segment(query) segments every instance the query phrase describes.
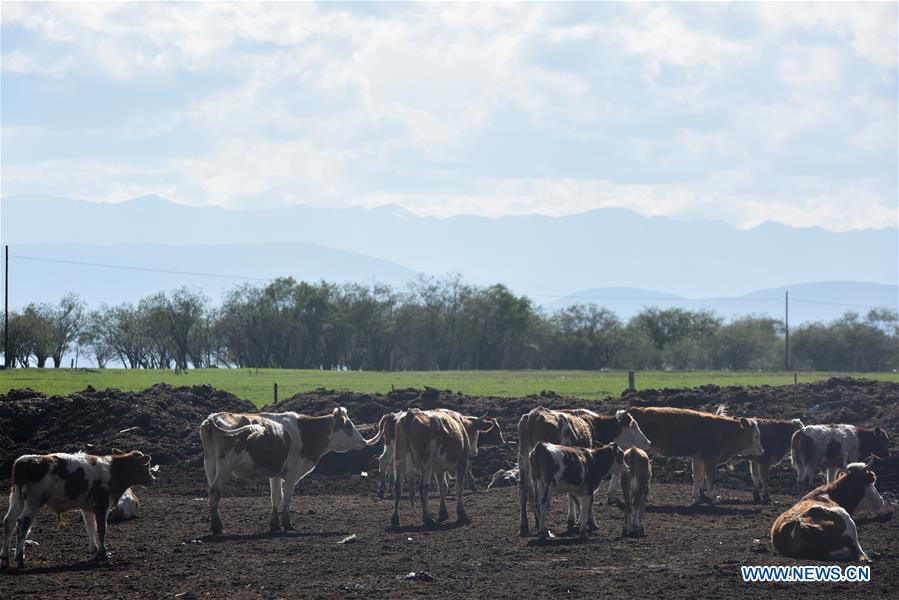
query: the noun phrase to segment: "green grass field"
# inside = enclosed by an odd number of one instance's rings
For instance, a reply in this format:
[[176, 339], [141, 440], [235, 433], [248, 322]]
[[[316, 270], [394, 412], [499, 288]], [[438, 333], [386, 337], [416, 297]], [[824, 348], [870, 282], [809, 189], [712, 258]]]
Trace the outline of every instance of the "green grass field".
[[[627, 372], [567, 371], [446, 371], [424, 372], [338, 372], [309, 370], [249, 369], [219, 369], [191, 370], [181, 374], [171, 371], [108, 369], [103, 370], [35, 369], [0, 370], [0, 395], [10, 389], [28, 387], [49, 394], [65, 394], [83, 389], [89, 384], [99, 389], [114, 387], [124, 390], [140, 390], [160, 382], [176, 385], [210, 384], [261, 406], [273, 400], [273, 383], [279, 384], [279, 397], [283, 399], [301, 391], [309, 391], [320, 387], [361, 392], [387, 392], [393, 387], [431, 387], [462, 392], [467, 394], [515, 397], [551, 390], [563, 395], [594, 399], [609, 395], [618, 396], [627, 386]], [[793, 383], [793, 373], [713, 372], [638, 372], [636, 378], [637, 388], [692, 387], [708, 384], [724, 385], [779, 385]], [[840, 375], [850, 375], [899, 382], [899, 373], [798, 373], [798, 382], [805, 383]]]

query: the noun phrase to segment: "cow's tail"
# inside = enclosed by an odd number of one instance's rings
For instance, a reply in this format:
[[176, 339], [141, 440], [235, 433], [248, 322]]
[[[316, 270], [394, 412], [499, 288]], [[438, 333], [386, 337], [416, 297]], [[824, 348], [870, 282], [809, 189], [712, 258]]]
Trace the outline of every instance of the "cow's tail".
[[214, 417], [212, 417], [206, 420], [222, 434], [229, 437], [234, 437], [243, 435], [262, 434], [265, 432], [265, 428], [261, 425], [257, 423], [252, 423], [232, 429], [223, 428]]

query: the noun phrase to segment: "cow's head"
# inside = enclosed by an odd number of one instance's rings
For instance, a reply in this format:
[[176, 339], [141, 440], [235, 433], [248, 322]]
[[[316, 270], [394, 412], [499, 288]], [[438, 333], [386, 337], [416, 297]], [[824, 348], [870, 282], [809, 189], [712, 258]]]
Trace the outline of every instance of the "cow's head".
[[[473, 457], [478, 455], [478, 446], [480, 443], [491, 444], [504, 444], [505, 442], [498, 421], [494, 418], [489, 417], [487, 413], [479, 417], [463, 417], [466, 432], [469, 438], [470, 448], [469, 456]], [[484, 433], [484, 440], [480, 435]]]
[[760, 456], [765, 452], [761, 442], [761, 436], [757, 421], [754, 419], [750, 419], [743, 417], [739, 418], [739, 423], [741, 430], [749, 430], [751, 433], [751, 442], [740, 454], [744, 456]]
[[613, 453], [613, 458], [610, 473], [613, 475], [629, 474], [630, 470], [626, 462], [624, 452], [621, 447], [619, 447], [617, 443], [613, 442], [609, 445]]
[[367, 446], [367, 442], [349, 418], [346, 408], [338, 406], [332, 413], [332, 429], [328, 445], [329, 451], [336, 452], [346, 452], [361, 449]]
[[156, 481], [155, 476], [159, 469], [158, 465], [151, 466], [151, 455], [135, 450], [127, 453], [117, 449], [112, 450], [112, 459], [111, 478], [118, 479], [117, 483], [121, 485], [126, 489], [132, 486], [154, 486]]
[[854, 513], [858, 511], [878, 511], [883, 507], [884, 501], [875, 486], [876, 480], [876, 474], [870, 468], [874, 458], [870, 458], [866, 463], [851, 463], [846, 467], [844, 475], [838, 481], [838, 485], [850, 487], [850, 494], [859, 500], [854, 509], [849, 512]]
[[619, 445], [625, 448], [635, 447], [644, 450], [649, 450], [651, 446], [650, 442], [643, 433], [636, 421], [630, 414], [623, 410], [619, 410], [616, 414], [616, 418], [621, 427], [621, 431], [614, 441]]
[[886, 431], [880, 427], [876, 427], [873, 431], [870, 452], [878, 458], [883, 459], [889, 457], [889, 444], [890, 438]]

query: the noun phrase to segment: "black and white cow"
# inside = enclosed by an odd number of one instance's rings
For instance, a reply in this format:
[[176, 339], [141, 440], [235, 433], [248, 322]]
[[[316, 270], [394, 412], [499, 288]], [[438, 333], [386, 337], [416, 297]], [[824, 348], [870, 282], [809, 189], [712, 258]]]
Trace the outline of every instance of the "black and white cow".
[[126, 453], [114, 449], [112, 456], [97, 456], [83, 453], [73, 454], [24, 455], [18, 458], [13, 466], [9, 509], [4, 520], [4, 528], [0, 558], [0, 567], [8, 567], [11, 541], [18, 534], [15, 557], [18, 568], [23, 568], [25, 543], [36, 514], [47, 504], [57, 515], [70, 510], [80, 510], [85, 524], [89, 539], [89, 551], [96, 560], [107, 560], [106, 536], [108, 512], [131, 486], [141, 485], [146, 486], [153, 485], [158, 466], [151, 466], [151, 456], [137, 451]]
[[625, 460], [624, 453], [616, 443], [590, 448], [563, 446], [539, 441], [529, 455], [530, 474], [535, 492], [538, 517], [538, 536], [544, 539], [549, 536], [548, 520], [552, 496], [556, 490], [566, 492], [577, 498], [580, 507], [578, 530], [583, 537], [587, 532], [589, 508], [593, 503], [595, 493], [602, 480], [610, 473], [618, 475], [629, 472]]
[[801, 428], [793, 434], [790, 447], [792, 463], [797, 473], [797, 486], [799, 495], [803, 494], [809, 489], [818, 469], [823, 469], [827, 483], [833, 481], [840, 469], [845, 468], [848, 464], [867, 459], [871, 456], [885, 458], [889, 456], [889, 436], [881, 427], [869, 428], [846, 424], [827, 424], [825, 425], [810, 425]]
[[365, 440], [350, 420], [344, 407], [338, 407], [330, 414], [323, 416], [308, 416], [293, 412], [275, 413], [214, 413], [201, 424], [200, 430], [209, 494], [212, 533], [219, 536], [223, 531], [219, 506], [224, 486], [232, 476], [249, 480], [270, 479], [272, 509], [270, 525], [271, 530], [294, 530], [290, 513], [290, 505], [295, 486], [306, 475], [313, 470], [321, 457], [329, 452], [344, 452], [361, 449], [372, 443]]

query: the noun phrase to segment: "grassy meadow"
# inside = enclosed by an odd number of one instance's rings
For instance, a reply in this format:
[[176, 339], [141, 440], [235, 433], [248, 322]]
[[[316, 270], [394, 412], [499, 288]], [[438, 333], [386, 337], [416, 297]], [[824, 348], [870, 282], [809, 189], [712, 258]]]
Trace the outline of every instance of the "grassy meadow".
[[[52, 395], [61, 395], [80, 390], [89, 385], [99, 389], [113, 387], [125, 390], [140, 390], [160, 382], [176, 385], [209, 384], [251, 401], [260, 407], [273, 399], [273, 383], [279, 384], [279, 398], [285, 398], [298, 392], [321, 388], [365, 392], [388, 392], [391, 388], [427, 386], [470, 394], [513, 397], [539, 393], [543, 390], [552, 390], [560, 394], [592, 399], [619, 395], [627, 386], [627, 372], [569, 371], [444, 371], [422, 372], [374, 372], [261, 369], [214, 369], [190, 370], [178, 374], [170, 370], [82, 369], [15, 369], [0, 372], [0, 395], [11, 389], [28, 387]], [[693, 387], [706, 384], [727, 385], [780, 385], [793, 383], [794, 373], [716, 372], [657, 372], [649, 371], [636, 374], [636, 388]], [[805, 383], [845, 375], [899, 382], [899, 373], [866, 373], [862, 374], [813, 372], [798, 374], [798, 382]]]

